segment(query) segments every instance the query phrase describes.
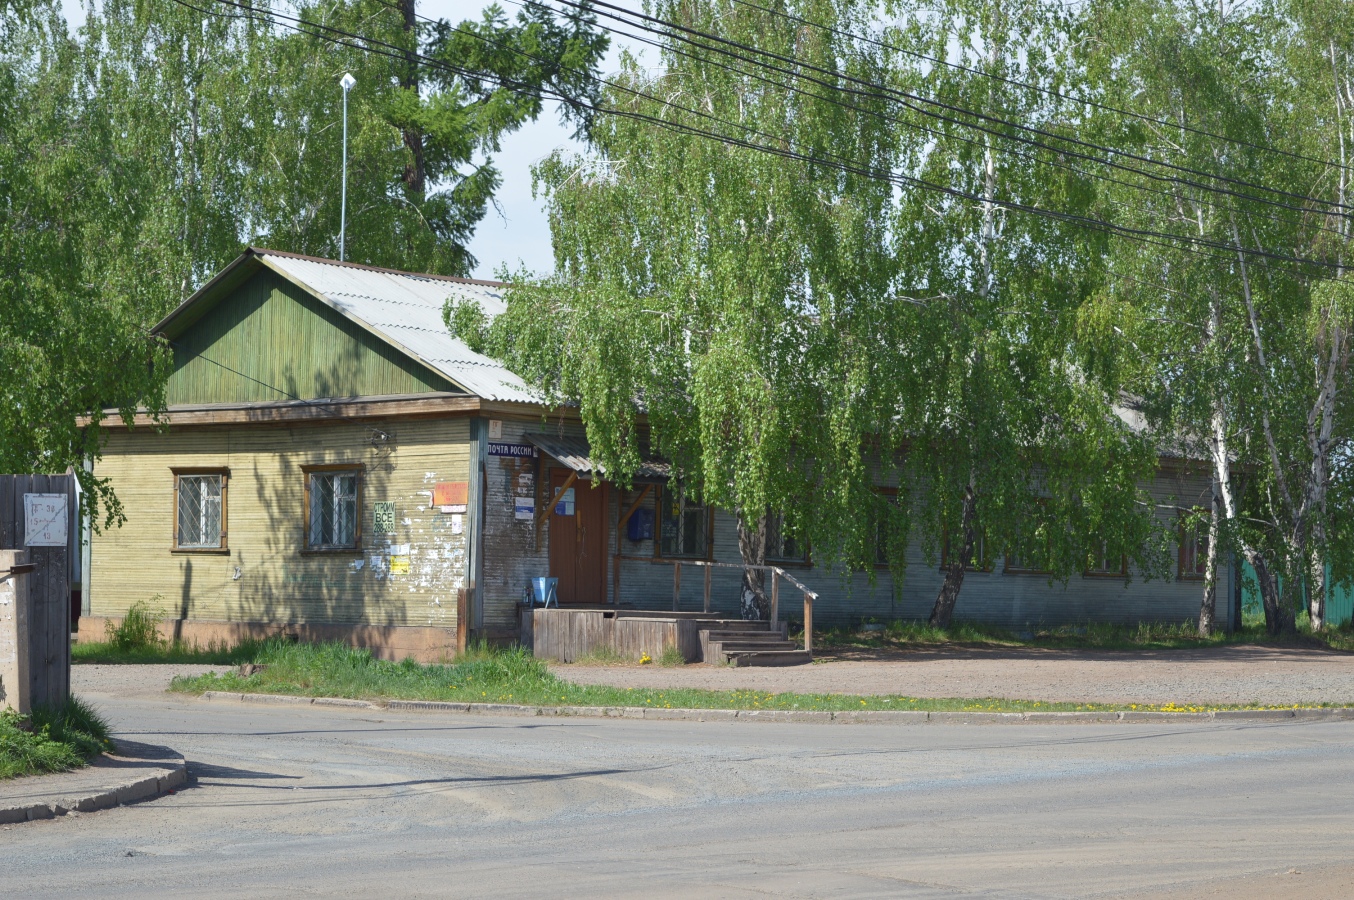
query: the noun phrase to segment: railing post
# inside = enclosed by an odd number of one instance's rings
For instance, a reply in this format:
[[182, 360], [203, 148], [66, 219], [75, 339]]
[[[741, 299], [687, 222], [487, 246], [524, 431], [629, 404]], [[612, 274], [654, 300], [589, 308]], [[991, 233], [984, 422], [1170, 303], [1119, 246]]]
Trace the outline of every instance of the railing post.
[[679, 603], [681, 583], [681, 563], [677, 561], [674, 565], [673, 607], [673, 611], [679, 611]]
[[711, 567], [707, 565], [703, 567], [704, 573], [704, 613], [709, 614], [711, 610]]
[[772, 584], [771, 589], [770, 612], [771, 627], [773, 631], [778, 631], [778, 605], [779, 583], [779, 570], [772, 568]]
[[812, 657], [812, 595], [806, 590], [803, 595], [804, 601], [804, 632], [805, 650]]

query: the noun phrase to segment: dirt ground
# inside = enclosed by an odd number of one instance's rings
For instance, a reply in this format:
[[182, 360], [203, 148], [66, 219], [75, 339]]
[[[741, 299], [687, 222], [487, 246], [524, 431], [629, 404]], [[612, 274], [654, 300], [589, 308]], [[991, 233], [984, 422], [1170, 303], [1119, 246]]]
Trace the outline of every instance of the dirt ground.
[[695, 664], [682, 667], [557, 665], [552, 668], [561, 677], [581, 683], [650, 688], [698, 688], [779, 692], [873, 694], [931, 697], [993, 698], [1104, 703], [1306, 705], [1324, 703], [1354, 705], [1354, 655], [1323, 650], [1237, 646], [1194, 650], [1130, 651], [1096, 651], [927, 648], [899, 653], [826, 656], [812, 664], [780, 668], [732, 668]]

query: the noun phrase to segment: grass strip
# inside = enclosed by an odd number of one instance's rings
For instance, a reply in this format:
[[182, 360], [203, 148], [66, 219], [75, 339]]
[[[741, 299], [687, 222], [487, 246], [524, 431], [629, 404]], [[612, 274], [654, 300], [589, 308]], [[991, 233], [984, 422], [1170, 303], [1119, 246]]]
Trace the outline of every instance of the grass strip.
[[824, 650], [901, 650], [952, 645], [971, 647], [1082, 650], [1183, 650], [1245, 645], [1323, 648], [1346, 652], [1354, 651], [1354, 629], [1345, 627], [1312, 633], [1302, 620], [1296, 633], [1275, 638], [1267, 633], [1261, 620], [1251, 620], [1232, 633], [1219, 632], [1207, 638], [1198, 637], [1196, 622], [1093, 623], [1032, 628], [1024, 633], [973, 622], [956, 622], [946, 629], [936, 628], [923, 621], [896, 620], [880, 624], [815, 629], [815, 647]]
[[271, 642], [263, 646], [255, 661], [266, 668], [245, 678], [235, 673], [175, 677], [170, 690], [195, 694], [209, 690], [362, 699], [397, 699], [516, 704], [542, 706], [601, 706], [757, 710], [901, 710], [995, 712], [1141, 710], [1175, 712], [1200, 712], [1218, 709], [1257, 709], [1293, 707], [1106, 704], [998, 699], [932, 698], [677, 689], [624, 688], [576, 684], [557, 677], [541, 662], [520, 649], [501, 650], [478, 648], [449, 665], [422, 665], [410, 660], [398, 663], [374, 659], [368, 651], [335, 644], [296, 644]]
[[128, 646], [111, 641], [97, 642], [79, 642], [72, 645], [72, 663], [79, 664], [191, 664], [236, 665], [254, 660], [265, 642], [256, 640], [246, 640], [235, 645], [212, 642], [204, 647], [195, 643], [175, 642]]
[[35, 709], [30, 716], [23, 716], [12, 710], [0, 711], [0, 780], [22, 776], [66, 771], [86, 765], [91, 758], [112, 748], [106, 723], [90, 706], [76, 697], [71, 697], [64, 706], [54, 709], [42, 707]]

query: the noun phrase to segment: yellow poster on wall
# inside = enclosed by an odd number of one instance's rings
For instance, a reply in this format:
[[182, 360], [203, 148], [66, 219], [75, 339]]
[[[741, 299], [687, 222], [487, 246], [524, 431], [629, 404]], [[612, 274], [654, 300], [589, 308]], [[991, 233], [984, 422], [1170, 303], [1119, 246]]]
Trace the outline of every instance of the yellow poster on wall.
[[394, 555], [390, 557], [390, 575], [408, 575], [410, 570], [410, 557], [407, 555]]

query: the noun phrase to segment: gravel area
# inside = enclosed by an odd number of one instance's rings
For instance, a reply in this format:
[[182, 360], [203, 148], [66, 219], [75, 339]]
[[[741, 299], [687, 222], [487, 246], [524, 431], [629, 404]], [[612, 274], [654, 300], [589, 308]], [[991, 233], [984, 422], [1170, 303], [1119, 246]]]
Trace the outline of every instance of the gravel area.
[[198, 664], [168, 664], [164, 665], [132, 664], [113, 665], [101, 664], [77, 664], [72, 666], [72, 692], [78, 695], [95, 694], [108, 694], [126, 697], [154, 695], [162, 694], [168, 687], [174, 676], [181, 675], [195, 676], [210, 672], [224, 673], [233, 670], [233, 666]]
[[696, 664], [683, 667], [554, 665], [555, 673], [573, 682], [623, 687], [752, 690], [773, 692], [875, 694], [936, 698], [993, 698], [1074, 702], [1209, 705], [1254, 704], [1271, 705], [1354, 704], [1354, 655], [1311, 649], [1289, 649], [1246, 646], [1188, 650], [1152, 651], [1105, 651], [928, 649], [862, 658], [828, 658], [809, 665], [779, 668], [731, 668]]

